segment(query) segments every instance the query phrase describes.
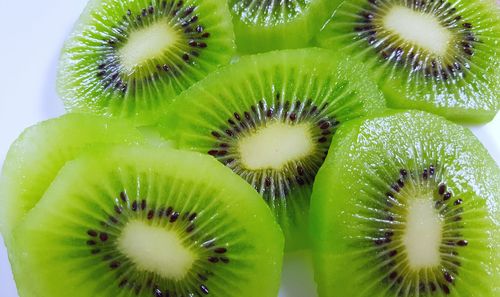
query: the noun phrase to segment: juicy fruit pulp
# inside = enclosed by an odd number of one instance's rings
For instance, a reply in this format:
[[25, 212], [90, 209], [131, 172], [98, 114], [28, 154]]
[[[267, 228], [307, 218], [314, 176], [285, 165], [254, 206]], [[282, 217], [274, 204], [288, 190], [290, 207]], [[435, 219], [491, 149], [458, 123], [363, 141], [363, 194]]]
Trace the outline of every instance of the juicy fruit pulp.
[[265, 52], [270, 50], [299, 48], [311, 46], [314, 38], [335, 7], [339, 4], [340, 1], [332, 0], [288, 0], [284, 1], [278, 0], [230, 0], [228, 4], [232, 14], [235, 29], [236, 41], [239, 51], [245, 53], [250, 53]]
[[[338, 61], [333, 52], [317, 49], [279, 51], [242, 58], [239, 62], [209, 77], [186, 92], [171, 106], [163, 124], [166, 137], [176, 142], [180, 148], [195, 150], [213, 156], [247, 181], [262, 195], [275, 214], [286, 235], [288, 249], [303, 247], [307, 242], [307, 217], [312, 184], [317, 171], [323, 162], [337, 127], [346, 121], [377, 111], [383, 107], [383, 100], [361, 66], [349, 61]], [[355, 75], [360, 80], [354, 81], [350, 79]]]
[[91, 1], [63, 50], [59, 73], [59, 91], [68, 109], [133, 119], [138, 125], [154, 124], [163, 110], [175, 96], [220, 66], [228, 63], [234, 53], [233, 30], [229, 13], [221, 1], [215, 0], [156, 0], [152, 1], [134, 0], [121, 1], [115, 0]]
[[340, 128], [332, 150], [319, 173], [314, 187], [311, 210], [311, 227], [318, 234], [314, 241], [316, 274], [320, 296], [465, 296], [495, 296], [499, 282], [498, 265], [500, 261], [496, 248], [500, 242], [499, 236], [490, 230], [498, 230], [500, 183], [500, 170], [479, 141], [466, 129], [424, 112], [397, 112], [355, 121]]
[[429, 1], [371, 0], [347, 1], [340, 6], [319, 37], [321, 45], [327, 48], [340, 48], [348, 54], [360, 58], [368, 65], [387, 98], [389, 105], [398, 108], [412, 108], [426, 110], [459, 122], [485, 122], [492, 119], [500, 107], [500, 102], [498, 98], [500, 79], [500, 51], [497, 44], [500, 39], [500, 19], [496, 8], [483, 1], [454, 1], [433, 0]]
[[107, 119], [92, 115], [68, 114], [59, 118], [48, 120], [25, 130], [11, 147], [3, 166], [0, 188], [0, 202], [4, 206], [0, 208], [0, 220], [1, 230], [7, 245], [10, 246], [10, 239], [13, 228], [21, 222], [26, 214], [35, 206], [65, 163], [75, 158], [83, 152], [100, 146], [121, 143], [135, 143], [142, 142], [142, 136], [134, 127], [127, 122]]
[[[43, 198], [27, 217], [26, 221], [16, 229], [15, 244], [19, 247], [15, 252], [18, 263], [15, 274], [22, 296], [67, 296], [67, 288], [76, 288], [71, 294], [78, 297], [101, 296], [277, 296], [283, 247], [282, 234], [265, 204], [252, 188], [213, 159], [196, 153], [145, 147], [116, 147], [85, 156], [68, 163], [62, 170]], [[68, 275], [61, 279], [56, 275]]]

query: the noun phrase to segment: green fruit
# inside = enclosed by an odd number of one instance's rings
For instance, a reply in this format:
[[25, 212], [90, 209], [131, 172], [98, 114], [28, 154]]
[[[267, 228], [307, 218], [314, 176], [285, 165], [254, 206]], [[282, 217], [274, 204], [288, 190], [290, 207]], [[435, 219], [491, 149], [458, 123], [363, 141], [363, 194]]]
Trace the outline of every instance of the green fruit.
[[410, 1], [382, 0], [355, 0], [344, 2], [337, 10], [318, 38], [323, 47], [335, 49], [360, 59], [368, 66], [384, 93], [391, 107], [407, 109], [420, 109], [444, 116], [454, 121], [478, 123], [490, 121], [500, 108], [500, 14], [497, 6], [490, 2], [470, 0], [459, 1], [455, 0]]
[[283, 1], [271, 0], [230, 0], [229, 5], [233, 18], [237, 46], [239, 51], [245, 53], [250, 53], [265, 52], [271, 50], [281, 49], [300, 48], [311, 46], [313, 39], [319, 32], [321, 27], [326, 21], [340, 1], [336, 0], [289, 0]]
[[500, 170], [483, 146], [468, 129], [423, 112], [409, 111], [388, 113], [382, 116], [355, 121], [339, 129], [328, 157], [318, 174], [314, 187], [311, 209], [311, 228], [314, 232], [315, 273], [320, 296], [475, 296], [492, 297], [500, 294], [500, 255], [497, 250], [500, 245]]
[[234, 53], [233, 29], [229, 12], [222, 0], [124, 0], [91, 0], [64, 47], [59, 67], [58, 90], [68, 110], [97, 113], [103, 115], [130, 118], [138, 125], [154, 124], [163, 110], [175, 96], [220, 66], [228, 63]]
[[179, 148], [193, 150], [213, 156], [247, 181], [260, 193], [272, 209], [286, 236], [288, 250], [304, 247], [308, 244], [307, 232], [309, 201], [315, 174], [322, 164], [330, 145], [331, 139], [338, 126], [345, 122], [374, 112], [383, 108], [384, 102], [374, 84], [369, 80], [363, 67], [351, 61], [338, 60], [333, 52], [319, 49], [302, 49], [281, 51], [244, 57], [238, 62], [210, 76], [181, 95], [170, 108], [163, 123], [164, 136], [176, 142]]
[[60, 296], [89, 297], [130, 296], [156, 297], [161, 296], [276, 296], [278, 292], [283, 246], [283, 237], [268, 208], [252, 188], [213, 159], [193, 152], [184, 152], [152, 147], [117, 147], [92, 153], [67, 163], [39, 203], [28, 215], [24, 223], [16, 229], [14, 242], [17, 248], [14, 252], [15, 276], [21, 297]]
[[130, 123], [119, 120], [111, 120], [92, 115], [68, 114], [58, 118], [49, 120], [26, 129], [12, 145], [5, 160], [0, 181], [0, 225], [2, 234], [9, 247], [13, 228], [21, 222], [25, 216], [38, 202], [55, 177], [66, 162], [75, 158], [84, 151], [104, 145], [120, 143], [136, 143], [142, 141], [142, 135]]

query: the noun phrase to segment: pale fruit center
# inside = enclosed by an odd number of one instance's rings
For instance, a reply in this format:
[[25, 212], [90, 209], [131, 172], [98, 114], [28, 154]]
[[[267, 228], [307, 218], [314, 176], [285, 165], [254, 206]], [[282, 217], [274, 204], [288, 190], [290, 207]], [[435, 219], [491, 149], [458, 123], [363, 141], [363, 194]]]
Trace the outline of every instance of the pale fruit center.
[[403, 241], [408, 257], [410, 267], [414, 269], [419, 269], [429, 267], [434, 267], [440, 263], [440, 254], [439, 249], [442, 238], [442, 220], [433, 206], [434, 205], [432, 199], [424, 198], [418, 198], [409, 200], [407, 219], [407, 223], [403, 237]]
[[279, 122], [275, 122], [259, 130], [255, 133], [242, 138], [238, 144], [238, 148], [242, 163], [246, 168], [251, 170], [268, 169], [280, 169], [290, 161], [304, 157], [311, 153], [314, 147], [311, 141], [312, 137], [310, 131], [309, 124], [289, 125]]
[[441, 56], [445, 55], [452, 38], [452, 34], [449, 30], [442, 26], [437, 18], [430, 14], [415, 11], [409, 8], [401, 6], [394, 6], [387, 14], [384, 19], [384, 26], [389, 30], [397, 34], [403, 39], [429, 51], [437, 55]]
[[178, 237], [177, 233], [158, 227], [148, 225], [140, 221], [131, 221], [124, 228], [118, 242], [119, 249], [141, 270], [156, 273], [166, 278], [176, 280], [182, 279], [192, 266], [195, 258], [191, 251], [184, 247]]
[[170, 47], [178, 41], [178, 33], [165, 21], [159, 22], [132, 32], [129, 36], [125, 45], [119, 50], [119, 54], [121, 63], [128, 71], [132, 71], [137, 67], [149, 60], [160, 56]]

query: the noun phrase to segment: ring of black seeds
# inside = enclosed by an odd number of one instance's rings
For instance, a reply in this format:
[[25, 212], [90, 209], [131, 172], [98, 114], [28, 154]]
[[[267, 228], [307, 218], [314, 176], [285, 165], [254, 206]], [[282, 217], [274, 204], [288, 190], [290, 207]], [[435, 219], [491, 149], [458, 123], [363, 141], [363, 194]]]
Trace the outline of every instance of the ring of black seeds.
[[[268, 201], [277, 198], [285, 199], [288, 194], [295, 188], [312, 184], [316, 175], [328, 152], [332, 136], [340, 123], [329, 113], [327, 104], [320, 106], [313, 104], [311, 100], [299, 101], [301, 100], [281, 102], [279, 92], [276, 96], [276, 104], [270, 105], [263, 99], [243, 112], [234, 112], [232, 117], [227, 120], [227, 126], [211, 132], [211, 136], [216, 139], [213, 146], [207, 153], [213, 156], [241, 176], [249, 183]], [[290, 161], [282, 170], [269, 169], [257, 170], [247, 170], [240, 160], [237, 144], [239, 138], [250, 135], [260, 128], [277, 121], [291, 125], [310, 123], [314, 126], [312, 133], [312, 140], [315, 144], [315, 152], [303, 159]]]
[[[157, 297], [190, 296], [199, 296], [210, 295], [210, 290], [206, 282], [214, 276], [213, 265], [228, 265], [230, 261], [230, 254], [229, 247], [218, 245], [215, 237], [207, 235], [198, 235], [193, 232], [196, 228], [196, 223], [199, 218], [199, 214], [195, 213], [176, 211], [175, 206], [152, 206], [147, 204], [146, 200], [130, 200], [126, 192], [121, 192], [115, 202], [115, 206], [112, 213], [107, 213], [108, 220], [100, 223], [101, 229], [91, 229], [86, 231], [86, 245], [91, 255], [100, 261], [105, 262], [109, 270], [114, 272], [118, 280], [117, 286], [130, 291], [137, 295], [145, 292], [149, 295]], [[121, 234], [116, 230], [122, 230], [128, 221], [135, 218], [150, 221], [155, 221], [167, 229], [175, 229], [184, 233], [189, 239], [199, 243], [197, 253], [202, 260], [188, 272], [190, 278], [195, 280], [188, 283], [181, 292], [177, 283], [151, 272], [143, 271], [139, 273], [130, 268], [135, 266], [127, 256], [116, 250], [118, 238]]]
[[[181, 0], [165, 0], [148, 6], [138, 11], [132, 11], [128, 9], [121, 22], [109, 30], [109, 39], [101, 41], [104, 48], [102, 60], [97, 66], [96, 74], [106, 89], [125, 93], [129, 90], [133, 90], [143, 82], [151, 82], [157, 80], [161, 77], [174, 77], [178, 75], [183, 67], [183, 63], [193, 63], [194, 58], [200, 56], [201, 52], [208, 46], [207, 38], [210, 38], [210, 32], [206, 31], [204, 26], [199, 21], [199, 17], [196, 12], [197, 6], [188, 6]], [[120, 64], [118, 50], [125, 45], [132, 31], [152, 25], [162, 19], [169, 20], [171, 25], [175, 26], [174, 29], [181, 33], [184, 45], [178, 49], [179, 57], [166, 60], [156, 59], [154, 61], [155, 67], [148, 68], [148, 75], [143, 77], [136, 77], [124, 71]]]
[[[441, 0], [421, 0], [405, 1], [383, 0], [367, 0], [364, 9], [360, 11], [355, 25], [353, 29], [360, 39], [364, 40], [378, 53], [380, 57], [397, 65], [408, 69], [415, 73], [419, 73], [425, 76], [445, 81], [449, 79], [463, 79], [471, 65], [471, 59], [474, 54], [476, 44], [480, 41], [473, 31], [473, 24], [463, 19], [452, 3]], [[445, 58], [436, 57], [413, 45], [404, 47], [396, 45], [401, 43], [383, 33], [383, 18], [388, 8], [394, 5], [400, 5], [417, 11], [434, 15], [439, 18], [441, 25], [449, 30], [457, 37], [451, 47], [455, 53], [447, 54]]]
[[[463, 199], [455, 198], [453, 192], [439, 177], [435, 165], [430, 165], [419, 173], [411, 172], [406, 169], [401, 169], [398, 178], [389, 186], [384, 197], [379, 197], [385, 206], [380, 213], [385, 214], [377, 219], [379, 232], [368, 234], [368, 238], [372, 238], [372, 244], [375, 248], [379, 263], [387, 263], [381, 266], [381, 273], [387, 276], [385, 281], [392, 291], [404, 294], [404, 291], [415, 292], [417, 287], [422, 296], [429, 296], [438, 290], [447, 295], [452, 290], [461, 265], [458, 257], [460, 250], [468, 245], [468, 241], [461, 235], [461, 231], [464, 227], [461, 216]], [[400, 214], [406, 206], [400, 195], [404, 188], [410, 182], [416, 182], [417, 187], [426, 187], [434, 192], [434, 204], [447, 227], [443, 229], [443, 237], [440, 247], [441, 262], [438, 267], [422, 269], [416, 272], [411, 272], [407, 265], [406, 253], [404, 251], [404, 245], [400, 242], [404, 232], [404, 218]], [[421, 281], [417, 284], [412, 281], [412, 275], [418, 274]], [[435, 279], [424, 282], [427, 277], [423, 277], [424, 272], [427, 276], [434, 274]]]

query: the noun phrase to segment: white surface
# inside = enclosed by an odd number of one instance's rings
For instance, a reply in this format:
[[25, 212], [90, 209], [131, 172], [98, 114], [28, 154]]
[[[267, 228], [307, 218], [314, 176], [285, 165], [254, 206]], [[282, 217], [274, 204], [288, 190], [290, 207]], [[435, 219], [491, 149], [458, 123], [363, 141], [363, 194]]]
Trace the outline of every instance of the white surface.
[[[30, 0], [26, 1], [0, 1], [0, 11], [4, 12], [0, 20], [0, 35], [2, 39], [0, 50], [0, 166], [3, 161], [10, 145], [25, 128], [38, 122], [63, 113], [63, 108], [55, 93], [55, 68], [61, 46], [66, 36], [85, 5], [86, 0], [49, 0], [39, 1]], [[286, 256], [283, 277], [281, 297], [315, 297], [310, 256], [306, 252]], [[500, 162], [500, 115], [493, 122], [483, 127], [472, 129], [489, 150], [496, 160]], [[0, 237], [0, 297], [17, 297], [3, 243]], [[22, 20], [18, 19], [22, 14]]]

